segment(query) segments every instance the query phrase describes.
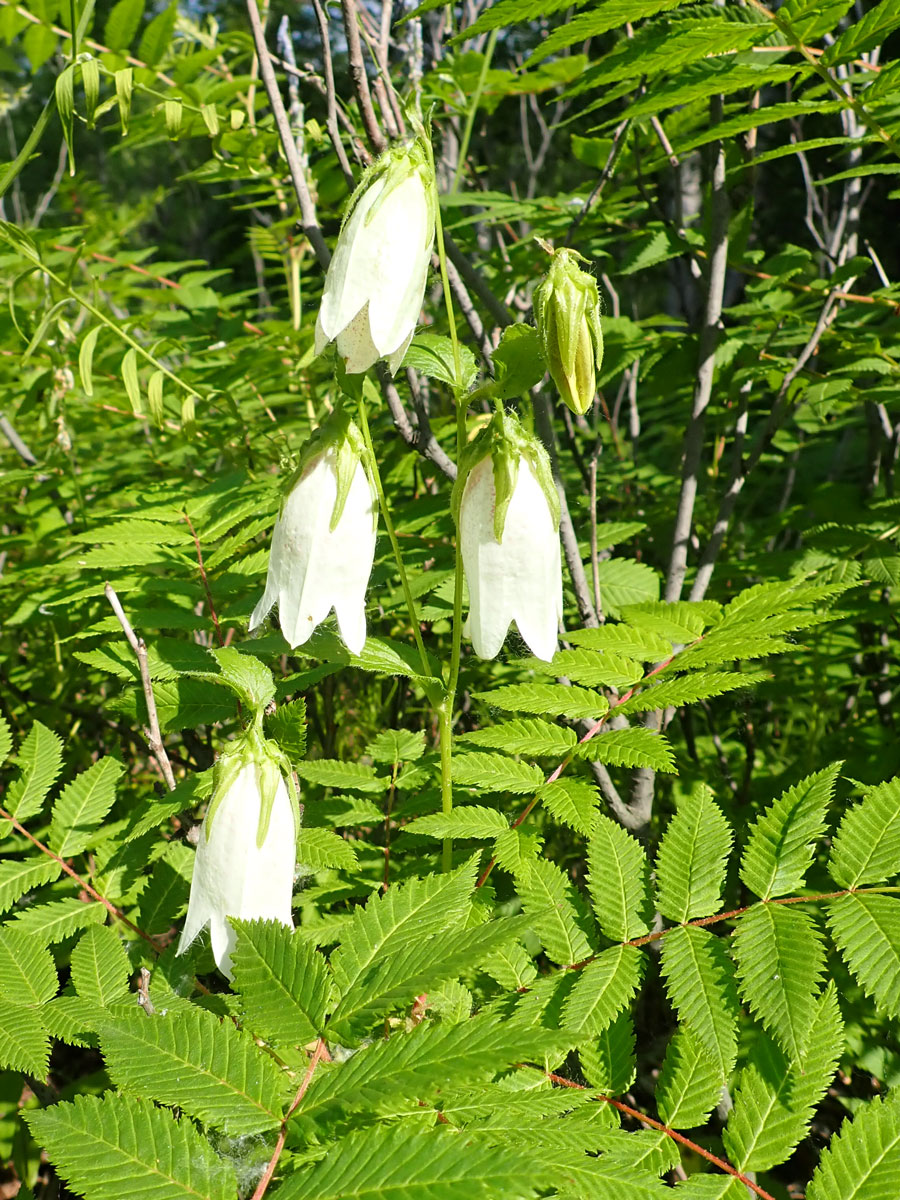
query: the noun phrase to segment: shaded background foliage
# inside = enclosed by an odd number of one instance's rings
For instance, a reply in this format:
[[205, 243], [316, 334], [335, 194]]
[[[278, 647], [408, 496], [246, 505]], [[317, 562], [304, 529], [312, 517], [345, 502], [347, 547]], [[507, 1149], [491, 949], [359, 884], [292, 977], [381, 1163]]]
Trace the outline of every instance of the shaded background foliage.
[[[552, 437], [577, 540], [567, 545], [566, 630], [606, 623], [679, 646], [721, 619], [720, 606], [756, 583], [813, 583], [796, 622], [782, 621], [762, 678], [719, 699], [714, 688], [663, 710], [678, 774], [654, 773], [639, 754], [572, 770], [589, 799], [655, 849], [678, 803], [708, 783], [743, 847], [753, 818], [787, 786], [841, 759], [836, 811], [899, 768], [892, 698], [897, 643], [898, 505], [896, 146], [898, 16], [890, 4], [691, 5], [498, 3], [437, 8], [392, 25], [384, 50], [397, 88], [421, 75], [422, 107], [433, 112], [445, 225], [460, 250], [472, 321], [457, 296], [458, 327], [487, 379], [503, 324], [530, 319], [531, 293], [546, 263], [533, 235], [580, 250], [602, 284], [606, 346], [596, 406], [582, 420], [553, 405]], [[313, 358], [313, 326], [323, 275], [302, 229], [241, 5], [152, 8], [121, 0], [95, 6], [82, 51], [99, 63], [99, 108], [91, 114], [82, 71], [71, 73], [74, 112], [68, 144], [53, 114], [33, 158], [4, 177], [2, 267], [11, 302], [0, 318], [3, 522], [0, 706], [18, 743], [37, 719], [65, 739], [65, 779], [108, 754], [128, 765], [106, 828], [81, 868], [150, 935], [165, 935], [179, 919], [190, 879], [189, 815], [205, 798], [190, 782], [241, 723], [235, 698], [192, 677], [218, 642], [241, 641], [264, 579], [268, 535], [289, 461], [336, 394], [331, 361]], [[306, 699], [309, 759], [303, 764], [307, 878], [297, 896], [298, 921], [320, 945], [331, 946], [388, 868], [393, 882], [436, 868], [438, 842], [400, 829], [439, 808], [435, 719], [423, 694], [391, 547], [380, 537], [369, 599], [368, 671], [356, 669], [327, 632], [293, 655], [275, 629], [246, 647], [273, 667], [280, 701]], [[449, 654], [453, 556], [448, 479], [414, 444], [427, 415], [438, 443], [451, 452], [454, 417], [447, 379], [400, 372], [397, 383], [406, 439], [385, 403], [373, 419], [382, 468], [433, 653]], [[336, 235], [349, 188], [328, 132], [326, 64], [315, 11], [308, 5], [264, 12], [291, 122], [326, 238]], [[802, 1148], [765, 1178], [773, 1195], [799, 1195], [843, 1114], [896, 1080], [896, 1024], [867, 1001], [837, 954], [829, 956], [847, 1024], [847, 1052]], [[22, 147], [70, 65], [73, 13], [49, 1], [0, 7], [3, 129], [10, 163]], [[457, 733], [472, 734], [502, 719], [490, 687], [545, 681], [513, 633], [498, 664], [464, 658]], [[137, 667], [103, 593], [108, 580], [148, 644], [163, 730], [183, 793], [166, 803], [145, 740]], [[622, 1091], [650, 1114], [672, 1012], [655, 976], [636, 1006], [638, 1074]], [[336, 7], [328, 27], [342, 146], [357, 176], [369, 154]], [[585, 832], [540, 804], [523, 827], [580, 887], [586, 876]], [[4, 1073], [3, 1150], [11, 1180], [50, 1178], [14, 1109], [22, 1083], [15, 1070]], [[105, 1086], [97, 1052], [55, 1044], [48, 1085], [64, 1097]], [[673, 562], [673, 528], [684, 509], [682, 460], [698, 453], [684, 589]], [[461, 775], [458, 790], [514, 820], [529, 797]], [[514, 402], [547, 441], [550, 385]], [[522, 901], [513, 871], [497, 870], [490, 882], [504, 913]], [[429, 332], [448, 332], [436, 271], [423, 314]], [[751, 902], [733, 865], [721, 903], [729, 909]], [[764, 652], [745, 628], [724, 670]], [[75, 917], [54, 948], [64, 974], [81, 924]], [[724, 1101], [696, 1139], [721, 1150]], [[384, 728], [418, 735], [401, 750], [372, 742]], [[809, 886], [828, 892], [825, 844], [816, 855]], [[377, 43], [382, 9], [363, 7], [363, 26]], [[123, 842], [155, 801], [160, 821]], [[384, 96], [375, 105], [388, 133], [398, 119]], [[695, 602], [695, 613], [656, 606], [660, 598]], [[39, 895], [54, 902], [71, 891], [67, 880]], [[349, 781], [331, 760], [363, 766]], [[479, 846], [462, 840], [456, 862]], [[710, 262], [727, 262], [717, 286]]]

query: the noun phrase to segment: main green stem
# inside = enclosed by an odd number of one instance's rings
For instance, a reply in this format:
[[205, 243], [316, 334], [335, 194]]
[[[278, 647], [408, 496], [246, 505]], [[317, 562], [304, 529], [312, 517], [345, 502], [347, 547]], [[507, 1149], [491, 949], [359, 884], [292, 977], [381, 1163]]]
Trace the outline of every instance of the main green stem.
[[412, 593], [383, 486], [369, 427], [365, 399], [360, 396], [359, 405], [360, 423], [382, 517], [390, 539], [412, 628], [413, 634], [421, 661], [423, 677], [431, 675], [431, 669], [421, 633], [421, 626], [414, 597]]

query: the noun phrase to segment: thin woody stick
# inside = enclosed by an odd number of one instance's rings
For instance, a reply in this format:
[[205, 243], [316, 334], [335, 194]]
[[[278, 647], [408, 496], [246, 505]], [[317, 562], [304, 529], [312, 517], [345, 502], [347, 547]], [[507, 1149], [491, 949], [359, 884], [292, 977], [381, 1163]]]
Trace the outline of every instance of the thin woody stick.
[[174, 790], [176, 786], [174, 775], [162, 740], [154, 694], [149, 672], [147, 650], [144, 640], [136, 635], [116, 593], [111, 584], [106, 582], [104, 592], [137, 658], [148, 715], [148, 727], [145, 731], [150, 749], [170, 791]]

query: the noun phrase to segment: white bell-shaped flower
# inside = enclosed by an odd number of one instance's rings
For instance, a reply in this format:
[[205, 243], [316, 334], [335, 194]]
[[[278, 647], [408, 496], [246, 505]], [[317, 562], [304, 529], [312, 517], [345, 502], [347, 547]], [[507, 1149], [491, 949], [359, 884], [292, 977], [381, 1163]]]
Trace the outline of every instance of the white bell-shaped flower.
[[333, 434], [315, 438], [285, 499], [273, 532], [265, 592], [251, 615], [250, 630], [257, 628], [277, 602], [282, 633], [292, 647], [302, 646], [334, 607], [341, 638], [352, 653], [361, 654], [366, 638], [365, 596], [375, 554], [377, 497], [353, 441], [359, 436], [352, 423], [345, 422], [337, 441], [328, 440]]
[[327, 274], [316, 326], [315, 347], [317, 355], [333, 340], [349, 374], [364, 372], [381, 358], [387, 359], [392, 375], [398, 369], [414, 332], [422, 306], [435, 234], [433, 179], [423, 144], [417, 140], [402, 148], [389, 150], [374, 164], [351, 199]]
[[187, 916], [177, 952], [181, 955], [208, 924], [210, 928], [211, 948], [218, 968], [231, 979], [232, 975], [231, 957], [237, 938], [228, 918], [273, 919], [292, 926], [292, 896], [296, 859], [297, 826], [294, 808], [281, 770], [267, 755], [239, 754], [220, 761], [217, 784], [198, 839]]
[[[459, 537], [469, 596], [469, 613], [465, 629], [479, 658], [494, 659], [502, 646], [512, 620], [534, 655], [549, 662], [556, 651], [558, 626], [562, 615], [562, 578], [557, 515], [552, 508], [542, 465], [533, 454], [519, 453], [509, 466], [496, 464], [488, 452], [467, 473], [459, 506]], [[505, 518], [498, 522], [497, 476], [515, 480], [508, 495], [500, 499], [506, 505]]]

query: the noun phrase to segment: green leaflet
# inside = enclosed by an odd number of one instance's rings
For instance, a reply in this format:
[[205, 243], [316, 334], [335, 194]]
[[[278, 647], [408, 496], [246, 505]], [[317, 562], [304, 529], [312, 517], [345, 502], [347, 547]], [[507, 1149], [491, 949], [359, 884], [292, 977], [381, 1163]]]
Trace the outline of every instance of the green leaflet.
[[649, 865], [641, 845], [619, 825], [603, 814], [597, 816], [588, 848], [588, 885], [595, 913], [602, 932], [613, 941], [626, 941], [648, 932], [651, 913], [649, 893]]
[[656, 1088], [656, 1101], [661, 1119], [668, 1125], [677, 1129], [688, 1129], [704, 1125], [721, 1097], [723, 1086], [721, 1070], [689, 1026], [683, 1025], [675, 1032], [668, 1045]]
[[232, 922], [239, 935], [233, 958], [235, 991], [239, 993], [245, 1024], [253, 1033], [279, 1045], [302, 1046], [319, 1036], [322, 1030], [330, 992], [330, 983], [324, 957], [296, 931], [292, 931], [277, 921], [236, 921]]
[[838, 1135], [824, 1152], [807, 1193], [808, 1200], [877, 1200], [898, 1194], [900, 1187], [900, 1093], [893, 1091], [885, 1101], [877, 1097], [869, 1102], [852, 1120], [846, 1118]]
[[832, 877], [840, 887], [855, 888], [867, 883], [879, 883], [890, 879], [900, 871], [900, 779], [894, 779], [869, 791], [861, 802], [846, 811], [834, 839], [829, 867]]
[[679, 1016], [710, 1056], [724, 1083], [733, 1067], [737, 1052], [737, 1019], [739, 1007], [733, 976], [733, 967], [721, 940], [706, 930], [689, 926], [672, 929], [662, 940], [661, 967], [668, 995]]
[[867, 994], [871, 996], [882, 1011], [895, 1018], [900, 1016], [900, 899], [889, 896], [850, 894], [830, 902], [827, 907], [828, 924], [838, 949]]
[[680, 922], [713, 914], [718, 910], [728, 855], [732, 844], [732, 833], [727, 821], [714, 801], [711, 790], [704, 784], [683, 800], [667, 828], [660, 845], [656, 860], [657, 902], [663, 915], [674, 921]]

